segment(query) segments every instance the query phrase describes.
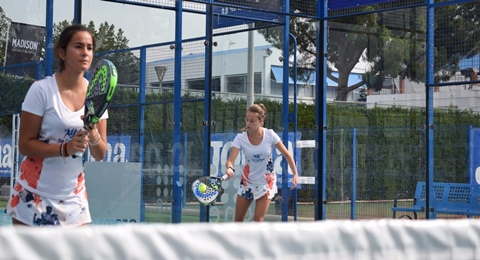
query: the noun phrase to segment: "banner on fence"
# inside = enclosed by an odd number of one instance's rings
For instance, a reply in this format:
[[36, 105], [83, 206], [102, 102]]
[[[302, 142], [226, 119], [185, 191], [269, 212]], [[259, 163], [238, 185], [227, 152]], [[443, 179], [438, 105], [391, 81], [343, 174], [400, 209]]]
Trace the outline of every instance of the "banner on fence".
[[213, 26], [214, 29], [252, 23], [255, 21], [273, 21], [277, 22], [282, 20], [281, 16], [276, 13], [256, 11], [247, 9], [243, 9], [240, 7], [246, 7], [266, 10], [278, 12], [282, 11], [282, 2], [278, 0], [258, 0], [242, 2], [235, 0], [217, 0], [216, 3], [232, 4], [239, 7], [228, 7], [215, 5], [213, 8], [214, 17]]
[[12, 168], [13, 156], [12, 147], [11, 142], [12, 144], [12, 139], [8, 139], [4, 138], [6, 139], [0, 139], [0, 177], [10, 177], [11, 170]]
[[253, 8], [266, 10], [271, 11], [280, 11], [282, 7], [283, 3], [283, 1], [277, 0], [247, 0], [243, 1], [233, 0], [215, 0], [214, 3], [221, 3], [234, 5], [240, 7], [249, 7]]
[[468, 172], [469, 172], [468, 179], [468, 183], [475, 184], [480, 184], [480, 128], [471, 128], [469, 132], [468, 145], [468, 163], [469, 167]]
[[335, 1], [328, 1], [328, 9], [331, 10], [344, 9], [348, 8], [352, 8], [370, 5], [381, 4], [391, 3], [396, 2], [401, 2], [398, 0], [353, 0], [343, 1], [337, 0]]
[[[103, 162], [130, 162], [130, 148], [131, 136], [125, 136], [121, 135], [119, 136], [107, 136], [107, 151], [105, 156]], [[88, 161], [94, 161], [94, 160], [88, 150], [87, 151]]]
[[[45, 27], [21, 23], [12, 22], [10, 26], [6, 55], [6, 65], [20, 64], [29, 62], [40, 61], [41, 54], [44, 47], [45, 31]], [[32, 78], [36, 78], [36, 68], [22, 68], [20, 69], [13, 69], [8, 71], [8, 73], [22, 77], [26, 75]]]

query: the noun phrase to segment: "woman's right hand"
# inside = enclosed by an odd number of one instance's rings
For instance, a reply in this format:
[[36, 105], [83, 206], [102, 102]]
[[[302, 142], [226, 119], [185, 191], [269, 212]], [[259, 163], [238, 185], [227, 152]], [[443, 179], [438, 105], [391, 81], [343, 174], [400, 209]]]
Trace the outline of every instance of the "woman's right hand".
[[83, 154], [88, 146], [88, 132], [84, 130], [79, 130], [75, 135], [69, 142], [69, 145], [67, 145], [67, 151], [70, 156], [79, 152]]
[[224, 180], [227, 180], [233, 177], [234, 173], [234, 171], [232, 167], [231, 167], [227, 168], [227, 169], [225, 173], [227, 176], [228, 177]]

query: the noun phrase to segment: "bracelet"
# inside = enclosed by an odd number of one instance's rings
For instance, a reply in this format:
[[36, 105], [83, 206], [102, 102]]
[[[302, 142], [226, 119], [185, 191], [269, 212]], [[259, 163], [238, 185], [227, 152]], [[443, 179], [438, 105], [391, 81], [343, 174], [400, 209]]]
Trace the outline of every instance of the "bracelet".
[[60, 143], [59, 152], [60, 156], [63, 157], [63, 142]]
[[63, 155], [61, 156], [65, 157], [69, 157], [69, 155], [67, 151], [67, 146], [68, 142], [64, 142], [63, 145], [64, 146], [62, 150], [63, 150]]
[[231, 166], [226, 168], [228, 169], [232, 169], [232, 170], [235, 174], [235, 169]]
[[60, 157], [62, 157], [64, 161], [65, 165], [66, 163], [65, 157], [67, 156], [64, 155], [66, 151], [65, 152], [66, 148], [66, 142], [62, 141], [60, 144], [59, 150], [60, 154]]
[[94, 146], [98, 145], [101, 139], [101, 137], [99, 133], [97, 127], [96, 129], [98, 138], [96, 138], [98, 139], [92, 142], [89, 141], [89, 145]]

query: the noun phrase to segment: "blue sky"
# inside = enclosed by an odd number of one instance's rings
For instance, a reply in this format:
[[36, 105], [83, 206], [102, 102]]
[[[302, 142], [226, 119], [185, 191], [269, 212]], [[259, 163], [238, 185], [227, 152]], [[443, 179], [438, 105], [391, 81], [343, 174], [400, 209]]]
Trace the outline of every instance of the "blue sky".
[[[96, 26], [106, 21], [110, 24], [114, 24], [117, 29], [120, 28], [125, 31], [125, 35], [130, 41], [130, 46], [133, 47], [161, 42], [170, 41], [174, 39], [174, 33], [175, 15], [173, 11], [142, 7], [115, 3], [98, 0], [83, 0], [82, 23], [87, 23], [92, 20], [95, 22]], [[9, 18], [16, 22], [45, 26], [46, 1], [36, 0], [0, 0], [0, 5]], [[72, 21], [74, 14], [74, 0], [54, 0], [54, 23], [65, 20]], [[204, 32], [198, 30], [198, 26], [202, 26], [202, 21], [197, 15], [189, 14], [184, 14], [185, 20], [192, 19], [196, 20], [195, 27], [189, 26], [183, 26], [184, 34], [189, 35], [197, 35]]]
[[[83, 0], [82, 19], [82, 23], [87, 23], [93, 19], [98, 29], [98, 25], [106, 21], [110, 24], [114, 24], [117, 29], [121, 28], [125, 33], [124, 35], [129, 39], [129, 46], [134, 47], [165, 42], [174, 41], [175, 37], [175, 15], [174, 11], [143, 7], [96, 0]], [[45, 26], [46, 1], [40, 0], [0, 0], [0, 4], [7, 16], [15, 22]], [[200, 37], [205, 34], [205, 17], [201, 15], [183, 12], [183, 25], [182, 30], [184, 39]], [[247, 38], [246, 33], [238, 33], [216, 38], [218, 44], [217, 51], [242, 48], [247, 47]], [[72, 21], [74, 14], [74, 0], [54, 0], [54, 23], [65, 20]], [[259, 46], [267, 44], [263, 37], [256, 34], [254, 42], [256, 46]], [[188, 2], [188, 9], [198, 8], [198, 3]]]

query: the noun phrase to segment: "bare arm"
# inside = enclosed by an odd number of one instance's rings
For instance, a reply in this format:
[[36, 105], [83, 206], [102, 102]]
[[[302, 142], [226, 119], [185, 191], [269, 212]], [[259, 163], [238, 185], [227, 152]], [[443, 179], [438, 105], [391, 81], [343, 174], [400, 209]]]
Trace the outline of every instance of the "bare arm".
[[[39, 116], [22, 110], [20, 121], [19, 138], [19, 152], [25, 156], [36, 158], [60, 157], [60, 144], [57, 143], [53, 144], [49, 144], [38, 140], [38, 136], [43, 118]], [[91, 143], [98, 138], [96, 130], [93, 130], [88, 132], [88, 139], [87, 137], [87, 133], [83, 131], [77, 131], [76, 135], [67, 143], [66, 150], [67, 154], [72, 155], [78, 152], [84, 152], [87, 146], [89, 139]], [[106, 120], [101, 120], [97, 125], [98, 130], [102, 139], [98, 141], [100, 142], [95, 146], [90, 145], [92, 155], [96, 160], [100, 160], [104, 158], [106, 151]]]
[[[89, 129], [88, 136], [90, 153], [96, 161], [100, 161], [101, 160], [105, 157], [107, 146], [107, 140], [106, 136], [107, 132], [107, 121], [105, 118], [104, 120], [100, 120], [92, 129]], [[95, 130], [95, 126], [96, 128], [97, 130]]]
[[19, 135], [19, 139], [18, 144], [20, 153], [26, 156], [36, 158], [41, 158], [56, 157], [60, 156], [60, 144], [49, 144], [38, 140], [38, 136], [41, 124], [43, 118], [34, 114], [28, 112], [22, 111], [20, 121]]
[[274, 146], [282, 153], [283, 157], [284, 156], [287, 161], [290, 168], [293, 174], [293, 181], [291, 189], [297, 188], [296, 187], [298, 183], [298, 174], [294, 159], [290, 152], [287, 149], [281, 141]]
[[227, 179], [230, 179], [234, 174], [233, 168], [233, 164], [239, 152], [239, 149], [235, 147], [232, 147], [230, 151], [230, 154], [228, 159], [225, 165], [226, 167], [227, 168], [225, 173], [229, 176], [228, 177]]

